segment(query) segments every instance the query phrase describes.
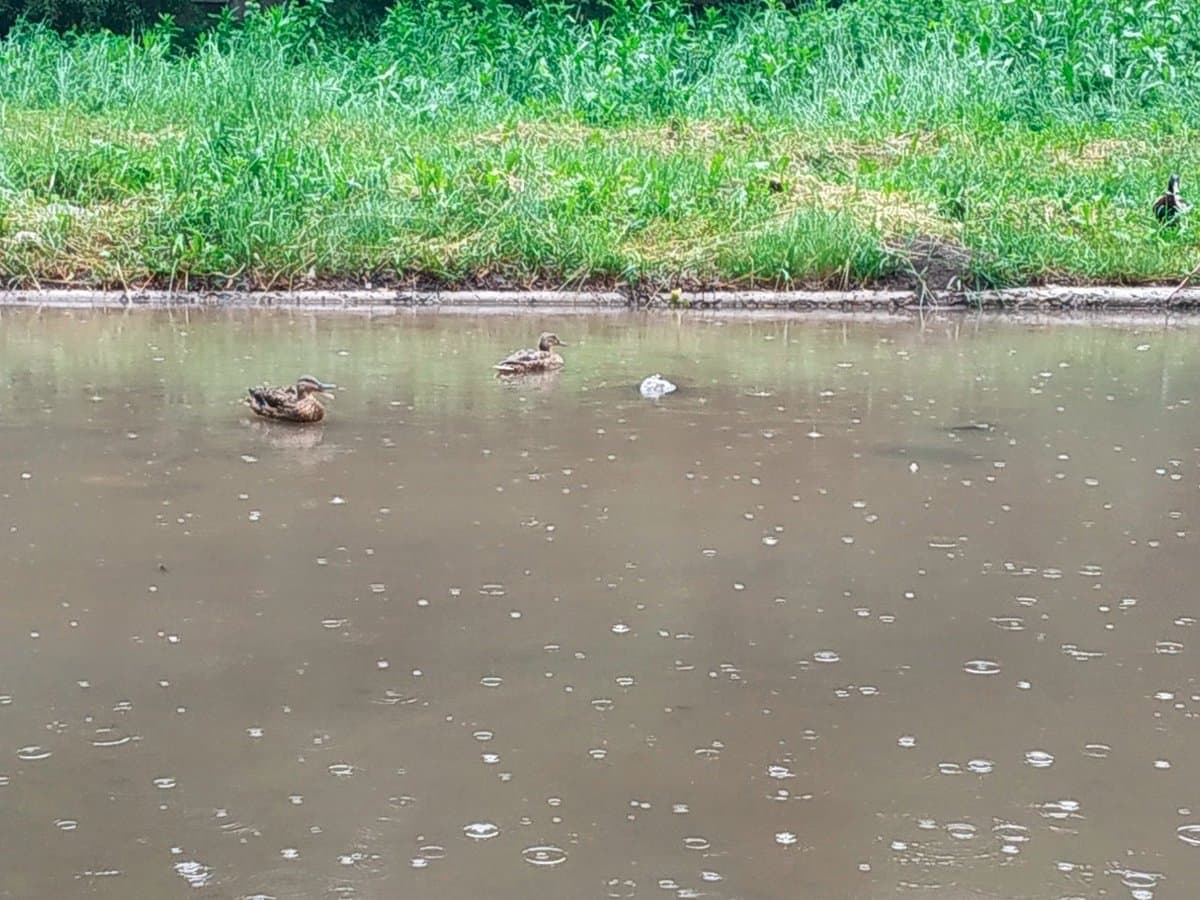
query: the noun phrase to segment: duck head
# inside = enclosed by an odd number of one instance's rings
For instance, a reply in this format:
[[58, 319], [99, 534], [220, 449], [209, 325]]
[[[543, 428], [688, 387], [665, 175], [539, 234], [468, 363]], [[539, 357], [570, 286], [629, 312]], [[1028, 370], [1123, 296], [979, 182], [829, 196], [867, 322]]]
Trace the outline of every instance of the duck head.
[[560, 340], [556, 334], [552, 333], [543, 333], [540, 337], [538, 347], [540, 351], [549, 352], [553, 346], [568, 346]]
[[305, 397], [312, 393], [319, 393], [324, 397], [332, 399], [333, 395], [329, 392], [336, 388], [336, 385], [331, 383], [325, 383], [310, 375], [303, 375], [297, 381], [295, 387], [298, 397]]

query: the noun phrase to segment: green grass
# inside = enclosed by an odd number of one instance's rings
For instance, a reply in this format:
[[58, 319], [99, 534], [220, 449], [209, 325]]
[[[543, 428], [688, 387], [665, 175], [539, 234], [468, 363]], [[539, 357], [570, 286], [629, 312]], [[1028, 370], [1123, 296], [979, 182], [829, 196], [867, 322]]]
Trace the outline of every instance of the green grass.
[[570, 6], [410, 0], [395, 7], [375, 38], [349, 41], [330, 33], [320, 7], [269, 9], [239, 25], [226, 21], [184, 50], [169, 22], [140, 36], [68, 35], [22, 25], [0, 43], [0, 271], [10, 283], [299, 285], [325, 281], [512, 285], [653, 284], [855, 285], [877, 283], [908, 269], [904, 249], [916, 238], [933, 238], [967, 263], [965, 278], [978, 284], [1177, 280], [1200, 260], [1200, 221], [1163, 233], [1149, 210], [1171, 170], [1182, 172], [1185, 190], [1200, 183], [1200, 149], [1188, 110], [1200, 109], [1200, 5], [1190, 0], [1148, 0], [1135, 7], [1116, 0], [851, 0], [837, 7], [764, 4], [697, 11], [670, 3], [616, 5], [601, 19], [585, 20]]

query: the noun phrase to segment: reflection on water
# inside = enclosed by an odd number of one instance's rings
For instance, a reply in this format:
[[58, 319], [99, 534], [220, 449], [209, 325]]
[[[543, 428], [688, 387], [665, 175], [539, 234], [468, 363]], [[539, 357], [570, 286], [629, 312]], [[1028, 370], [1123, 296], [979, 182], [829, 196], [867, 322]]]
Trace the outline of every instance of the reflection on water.
[[[1200, 577], [1193, 518], [1200, 514], [1197, 339], [1192, 329], [1036, 328], [1007, 322], [875, 323], [599, 318], [221, 316], [6, 314], [0, 322], [0, 798], [0, 896], [441, 897], [1100, 897], [1185, 897], [1200, 878], [1194, 582]], [[289, 380], [308, 370], [341, 385], [323, 426], [302, 430], [254, 420], [240, 402], [245, 385]], [[573, 345], [566, 371], [532, 381], [497, 381], [491, 362], [549, 329]], [[640, 381], [659, 371], [682, 389], [655, 401], [639, 396]]]

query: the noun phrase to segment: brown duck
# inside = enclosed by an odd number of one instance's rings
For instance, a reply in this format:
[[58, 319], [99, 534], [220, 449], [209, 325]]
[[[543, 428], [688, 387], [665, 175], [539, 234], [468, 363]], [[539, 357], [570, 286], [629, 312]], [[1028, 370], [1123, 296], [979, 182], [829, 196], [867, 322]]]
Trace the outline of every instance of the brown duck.
[[561, 369], [564, 365], [564, 358], [551, 348], [558, 346], [568, 346], [552, 333], [542, 333], [536, 349], [525, 349], [514, 352], [493, 367], [502, 375], [519, 375]]
[[301, 423], [313, 423], [322, 421], [326, 410], [314, 395], [319, 393], [331, 398], [329, 393], [336, 385], [325, 383], [309, 375], [304, 375], [292, 386], [275, 388], [269, 387], [249, 388], [247, 403], [255, 413], [266, 418]]

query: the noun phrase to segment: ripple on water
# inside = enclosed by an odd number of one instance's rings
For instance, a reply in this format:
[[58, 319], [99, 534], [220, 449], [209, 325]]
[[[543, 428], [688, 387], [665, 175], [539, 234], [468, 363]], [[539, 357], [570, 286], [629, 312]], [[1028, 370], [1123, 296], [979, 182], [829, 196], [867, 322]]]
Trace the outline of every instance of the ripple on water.
[[193, 888], [201, 888], [207, 886], [212, 881], [212, 869], [197, 861], [192, 860], [188, 861], [181, 861], [174, 864], [174, 871]]
[[522, 856], [524, 860], [532, 865], [540, 867], [551, 867], [559, 865], [567, 860], [567, 851], [554, 845], [536, 845], [522, 849]]
[[980, 675], [994, 675], [999, 673], [1001, 669], [999, 663], [990, 660], [980, 659], [967, 661], [963, 666], [963, 670], [969, 674]]
[[1030, 750], [1025, 753], [1025, 763], [1030, 766], [1036, 768], [1047, 768], [1054, 764], [1054, 756], [1048, 752], [1043, 750], [1034, 749]]
[[1106, 759], [1111, 752], [1111, 746], [1101, 743], [1090, 743], [1085, 745], [1082, 752], [1086, 756], [1097, 759]]
[[818, 662], [827, 663], [835, 663], [840, 660], [840, 656], [836, 651], [830, 650], [819, 650], [813, 653], [813, 659]]
[[1078, 801], [1071, 799], [1064, 799], [1060, 800], [1050, 801], [1033, 804], [1043, 818], [1056, 821], [1078, 818], [1084, 818], [1080, 812], [1081, 807]]
[[466, 837], [476, 841], [480, 841], [489, 840], [499, 835], [500, 829], [494, 823], [486, 822], [477, 822], [466, 825], [463, 830]]
[[94, 736], [90, 741], [92, 746], [100, 748], [109, 748], [122, 746], [131, 742], [135, 738], [112, 727], [102, 727], [96, 729]]
[[702, 836], [688, 836], [683, 839], [683, 844], [686, 849], [694, 851], [707, 851], [711, 846], [711, 842], [706, 838]]
[[1191, 823], [1182, 825], [1177, 828], [1177, 835], [1180, 840], [1189, 846], [1200, 847], [1200, 824]]
[[1133, 900], [1151, 900], [1158, 883], [1164, 876], [1160, 873], [1155, 873], [1123, 868], [1114, 864], [1107, 872], [1119, 877], [1123, 885], [1130, 890]]
[[19, 749], [16, 754], [18, 759], [25, 761], [38, 761], [46, 759], [52, 755], [52, 751], [38, 745], [30, 745]]
[[968, 823], [956, 822], [958, 823], [948, 823], [945, 827], [947, 834], [951, 837], [957, 840], [969, 840], [975, 838], [977, 833], [976, 827]]

